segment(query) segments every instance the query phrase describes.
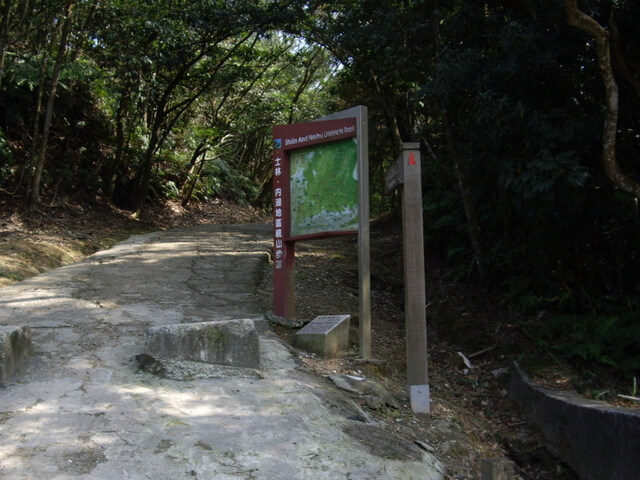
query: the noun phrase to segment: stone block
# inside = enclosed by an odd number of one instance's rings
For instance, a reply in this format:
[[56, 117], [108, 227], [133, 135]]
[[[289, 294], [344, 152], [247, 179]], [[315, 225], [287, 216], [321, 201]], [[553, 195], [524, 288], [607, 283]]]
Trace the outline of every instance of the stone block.
[[158, 359], [185, 360], [240, 367], [259, 368], [260, 362], [259, 338], [253, 321], [249, 319], [236, 319], [217, 322], [206, 322], [168, 325], [149, 328], [146, 333], [145, 354]]
[[481, 480], [513, 480], [514, 463], [509, 460], [505, 459], [482, 459], [481, 466]]
[[326, 315], [317, 317], [296, 333], [295, 338], [295, 346], [310, 352], [327, 357], [335, 356], [340, 351], [348, 348], [349, 331], [350, 323], [350, 315]]
[[0, 384], [4, 383], [11, 376], [26, 357], [31, 353], [32, 347], [31, 331], [29, 327], [7, 326], [0, 326]]

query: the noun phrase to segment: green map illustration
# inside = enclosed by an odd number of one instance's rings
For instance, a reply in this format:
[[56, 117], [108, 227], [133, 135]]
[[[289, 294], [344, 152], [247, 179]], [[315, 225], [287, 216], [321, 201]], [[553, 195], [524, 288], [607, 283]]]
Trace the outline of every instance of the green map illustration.
[[357, 153], [356, 139], [349, 139], [293, 151], [290, 158], [291, 236], [299, 236], [326, 232], [356, 230], [358, 226], [358, 198]]

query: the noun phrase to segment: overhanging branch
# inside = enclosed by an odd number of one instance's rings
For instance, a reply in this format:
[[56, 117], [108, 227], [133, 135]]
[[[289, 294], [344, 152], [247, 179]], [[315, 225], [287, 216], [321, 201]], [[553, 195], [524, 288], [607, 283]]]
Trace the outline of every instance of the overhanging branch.
[[640, 199], [640, 183], [622, 171], [617, 161], [616, 154], [616, 143], [619, 101], [618, 88], [613, 71], [611, 59], [610, 36], [608, 30], [602, 26], [594, 19], [581, 11], [576, 0], [564, 0], [565, 9], [569, 25], [579, 28], [592, 36], [596, 43], [598, 61], [605, 89], [605, 98], [606, 108], [603, 132], [603, 161], [605, 172], [612, 183], [619, 188], [635, 197]]

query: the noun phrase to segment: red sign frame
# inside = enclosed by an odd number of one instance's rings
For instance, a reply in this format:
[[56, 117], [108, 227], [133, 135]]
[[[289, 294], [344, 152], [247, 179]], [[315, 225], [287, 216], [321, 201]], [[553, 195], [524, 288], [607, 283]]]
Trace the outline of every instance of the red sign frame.
[[290, 318], [294, 316], [295, 308], [294, 291], [295, 241], [308, 238], [317, 238], [354, 233], [349, 231], [324, 232], [292, 237], [291, 233], [290, 172], [290, 151], [350, 138], [358, 137], [357, 118], [334, 119], [295, 124], [273, 126], [274, 147], [273, 154], [273, 172], [274, 246], [273, 250], [274, 264], [274, 314], [281, 317]]

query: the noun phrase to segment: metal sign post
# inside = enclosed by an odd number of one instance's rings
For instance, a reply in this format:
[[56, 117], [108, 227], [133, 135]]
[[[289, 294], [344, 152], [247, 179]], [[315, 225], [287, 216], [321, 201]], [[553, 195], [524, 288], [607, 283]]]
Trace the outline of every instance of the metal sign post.
[[410, 402], [413, 411], [419, 413], [430, 413], [430, 394], [428, 380], [427, 354], [426, 304], [422, 205], [421, 170], [419, 143], [404, 143], [402, 155], [386, 174], [387, 190], [393, 190], [402, 184], [402, 213], [406, 331], [407, 374]]
[[371, 360], [371, 301], [370, 258], [369, 183], [368, 150], [368, 109], [364, 106], [357, 106], [347, 110], [322, 118], [322, 120], [355, 117], [358, 130], [358, 176], [359, 180], [358, 201], [359, 216], [358, 237], [359, 277], [359, 349], [362, 360]]

